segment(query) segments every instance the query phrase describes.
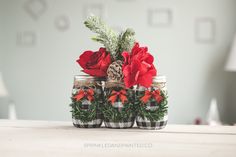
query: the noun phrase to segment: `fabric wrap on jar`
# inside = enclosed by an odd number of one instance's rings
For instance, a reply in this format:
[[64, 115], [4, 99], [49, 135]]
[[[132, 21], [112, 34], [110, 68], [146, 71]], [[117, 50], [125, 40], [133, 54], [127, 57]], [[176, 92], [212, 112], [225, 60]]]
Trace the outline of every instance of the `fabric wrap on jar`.
[[166, 77], [164, 76], [158, 76], [153, 79], [153, 82], [151, 87], [150, 88], [146, 88], [141, 86], [138, 86], [136, 90], [136, 95], [135, 102], [137, 106], [137, 112], [136, 121], [137, 125], [139, 128], [148, 129], [161, 129], [165, 127], [167, 123], [168, 119], [168, 105], [167, 94], [166, 81]]
[[134, 105], [134, 101], [135, 93], [133, 89], [127, 89], [122, 82], [106, 81], [104, 90], [105, 100], [104, 105], [102, 110], [104, 118], [104, 121], [105, 127], [110, 128], [121, 129], [126, 128], [130, 128], [133, 126], [135, 118]]
[[103, 121], [103, 117], [101, 111], [101, 106], [104, 102], [104, 98], [102, 86], [102, 80], [86, 75], [78, 75], [74, 77], [74, 84], [72, 92], [72, 104], [71, 102], [72, 111], [71, 109], [72, 114], [72, 118], [73, 124], [75, 127], [84, 128], [95, 128], [100, 127]]

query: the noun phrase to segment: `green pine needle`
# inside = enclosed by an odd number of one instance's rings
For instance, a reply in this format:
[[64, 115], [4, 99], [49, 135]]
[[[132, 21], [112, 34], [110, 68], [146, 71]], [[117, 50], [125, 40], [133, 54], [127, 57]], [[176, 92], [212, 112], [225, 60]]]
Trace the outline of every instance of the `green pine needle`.
[[87, 110], [82, 109], [82, 101], [87, 98], [84, 98], [80, 101], [76, 101], [74, 97], [76, 95], [72, 95], [72, 103], [69, 105], [71, 106], [72, 118], [82, 120], [80, 121], [85, 122], [83, 123], [89, 122], [98, 118], [98, 114], [101, 114], [101, 99], [100, 95], [96, 95], [95, 93], [95, 98], [91, 103], [91, 105], [89, 105], [89, 109]]
[[122, 32], [119, 36], [119, 43], [118, 47], [119, 45], [118, 49], [119, 47], [118, 52], [122, 53], [120, 52], [126, 51], [130, 52], [133, 46], [135, 41], [134, 37], [135, 33], [133, 29], [129, 28], [127, 29], [125, 30], [127, 31]]
[[137, 92], [137, 98], [135, 103], [137, 107], [137, 115], [143, 118], [144, 119], [146, 118], [151, 121], [156, 121], [160, 120], [167, 114], [168, 110], [168, 102], [167, 98], [168, 98], [167, 94], [165, 92], [161, 91], [161, 96], [164, 98], [158, 105], [157, 101], [155, 106], [158, 106], [158, 109], [153, 111], [149, 110], [146, 109], [146, 104], [143, 104], [140, 100], [141, 96], [142, 98], [144, 94], [144, 92]]
[[99, 34], [97, 36], [92, 38], [92, 40], [102, 43], [105, 47], [108, 52], [110, 52], [110, 53], [114, 60], [115, 59], [115, 55], [117, 50], [118, 40], [118, 36], [117, 32], [116, 32], [109, 27], [98, 17], [94, 16], [89, 16], [85, 22], [84, 21], [85, 26], [95, 33]]
[[98, 17], [94, 16], [89, 16], [85, 22], [84, 21], [85, 26], [95, 33], [97, 33], [97, 36], [93, 37], [92, 36], [92, 40], [100, 43], [103, 44], [107, 51], [108, 52], [110, 53], [113, 60], [122, 60], [121, 52], [126, 51], [130, 52], [133, 46], [135, 41], [134, 37], [135, 33], [132, 29], [129, 28], [122, 32], [118, 35], [118, 33], [109, 27]]
[[131, 118], [135, 117], [134, 99], [134, 91], [131, 90], [133, 89], [127, 89], [127, 97], [128, 101], [126, 102], [125, 103], [122, 109], [120, 110], [117, 108], [113, 107], [113, 105], [108, 101], [109, 97], [111, 94], [112, 90], [120, 91], [120, 90], [124, 88], [118, 87], [114, 87], [112, 88], [106, 89], [107, 95], [105, 98], [105, 102], [103, 108], [102, 106], [102, 111], [104, 118], [105, 121], [122, 122]]

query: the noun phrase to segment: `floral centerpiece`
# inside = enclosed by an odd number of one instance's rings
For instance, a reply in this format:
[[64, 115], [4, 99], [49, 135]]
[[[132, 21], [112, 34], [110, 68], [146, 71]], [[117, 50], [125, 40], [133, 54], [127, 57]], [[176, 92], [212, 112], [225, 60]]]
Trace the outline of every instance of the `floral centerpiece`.
[[[155, 122], [163, 118], [167, 113], [167, 99], [166, 92], [157, 87], [158, 93], [155, 94], [159, 96], [147, 96], [147, 92], [154, 92], [151, 89], [154, 77], [157, 76], [157, 71], [153, 63], [154, 62], [154, 58], [149, 52], [147, 47], [141, 47], [134, 37], [135, 32], [129, 28], [119, 33], [109, 27], [99, 18], [95, 16], [90, 16], [84, 23], [84, 25], [98, 35], [91, 39], [104, 45], [96, 51], [87, 50], [83, 52], [77, 60], [77, 63], [82, 67], [82, 71], [90, 76], [95, 78], [95, 80], [102, 80], [106, 83], [102, 87], [103, 97], [98, 104], [100, 104], [98, 108], [101, 110], [102, 115], [106, 127], [111, 128], [129, 128], [133, 126], [135, 118], [138, 114], [141, 119], [147, 119], [150, 121]], [[156, 100], [156, 105], [165, 104], [161, 107], [158, 107], [154, 110], [149, 111], [145, 106], [150, 103], [149, 100], [151, 101]], [[75, 107], [78, 102], [77, 98], [79, 93], [77, 90], [72, 97], [72, 106]], [[142, 88], [144, 91], [136, 92], [136, 90]], [[89, 120], [94, 120], [96, 116], [95, 116], [91, 119]], [[154, 115], [158, 114], [160, 116], [149, 116]]]

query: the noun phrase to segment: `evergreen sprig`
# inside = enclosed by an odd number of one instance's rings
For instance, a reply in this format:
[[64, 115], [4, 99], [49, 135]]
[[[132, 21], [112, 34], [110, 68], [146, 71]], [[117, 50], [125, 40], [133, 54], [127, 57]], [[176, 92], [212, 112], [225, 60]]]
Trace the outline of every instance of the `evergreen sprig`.
[[[157, 121], [162, 119], [167, 114], [168, 110], [168, 102], [167, 98], [168, 98], [167, 94], [163, 91], [161, 91], [161, 95], [163, 98], [163, 99], [159, 104], [156, 102], [155, 106], [157, 106], [159, 107], [155, 110], [147, 110], [146, 108], [146, 104], [142, 104], [144, 103], [140, 101], [140, 99], [144, 94], [144, 92], [138, 92], [137, 94], [137, 98], [135, 103], [137, 107], [137, 116], [139, 116], [143, 118], [144, 119], [146, 118], [151, 121]], [[154, 100], [153, 99], [153, 98], [149, 100], [150, 101]]]
[[121, 55], [121, 53], [125, 51], [130, 52], [134, 45], [135, 40], [134, 37], [135, 33], [133, 29], [129, 28], [128, 27], [125, 31], [120, 33], [118, 41], [118, 49], [116, 54], [117, 54], [116, 56], [119, 60], [122, 56]]
[[102, 111], [105, 121], [122, 122], [131, 118], [131, 119], [135, 117], [134, 100], [133, 96], [134, 96], [133, 90], [129, 89], [127, 89], [127, 97], [128, 101], [124, 103], [122, 108], [120, 110], [112, 105], [111, 102], [108, 101], [109, 97], [111, 94], [112, 90], [114, 90], [118, 91], [122, 89], [121, 87], [115, 87], [107, 89], [106, 88], [107, 95], [105, 99], [105, 103], [103, 107], [102, 106]]
[[134, 37], [135, 33], [133, 29], [129, 28], [119, 34], [108, 26], [98, 17], [94, 16], [89, 16], [85, 22], [84, 21], [85, 26], [95, 33], [99, 34], [91, 39], [102, 44], [103, 44], [107, 51], [110, 52], [111, 56], [114, 61], [117, 60], [122, 60], [121, 52], [126, 51], [130, 52], [133, 46], [135, 41]]
[[131, 50], [133, 46], [135, 41], [134, 37], [135, 33], [133, 29], [129, 28], [126, 29], [126, 30], [119, 35], [119, 39], [118, 52], [128, 51], [132, 51]]
[[83, 110], [82, 107], [82, 102], [80, 101], [76, 101], [78, 102], [73, 102], [71, 105], [72, 108], [71, 113], [72, 111], [72, 116], [74, 119], [78, 119], [85, 123], [88, 122], [92, 121], [92, 120], [96, 119], [97, 115], [97, 105], [95, 101], [90, 105], [89, 104], [89, 109], [87, 110]]
[[85, 123], [97, 119], [98, 114], [102, 113], [101, 112], [101, 108], [99, 100], [101, 100], [102, 99], [98, 96], [100, 95], [94, 95], [94, 99], [89, 106], [90, 107], [86, 110], [83, 109], [82, 103], [86, 98], [81, 99], [80, 101], [76, 101], [75, 97], [74, 99], [75, 94], [73, 94], [71, 100], [72, 98], [72, 103], [70, 104], [71, 108], [72, 116], [74, 119], [78, 119]]
[[90, 29], [92, 31], [98, 34], [98, 35], [92, 38], [92, 40], [102, 43], [104, 45], [108, 52], [110, 52], [110, 53], [114, 60], [115, 58], [117, 49], [118, 41], [118, 36], [117, 32], [116, 32], [109, 27], [98, 17], [94, 16], [91, 16], [87, 18], [87, 19], [84, 23], [86, 27]]

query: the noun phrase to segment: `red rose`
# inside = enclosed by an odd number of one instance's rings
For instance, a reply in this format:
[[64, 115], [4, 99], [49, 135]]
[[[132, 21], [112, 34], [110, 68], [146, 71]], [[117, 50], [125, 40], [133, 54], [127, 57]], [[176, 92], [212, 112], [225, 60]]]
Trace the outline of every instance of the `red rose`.
[[94, 52], [92, 51], [85, 51], [84, 53], [80, 55], [79, 60], [78, 58], [77, 63], [83, 68], [83, 72], [84, 72], [92, 76], [101, 77], [103, 77], [107, 75], [107, 69], [108, 67], [111, 63], [111, 58], [109, 53], [107, 53], [105, 48], [100, 48], [99, 51]]
[[127, 52], [123, 52], [122, 55], [124, 59], [124, 63], [122, 68], [123, 70], [125, 86], [129, 88], [134, 85], [140, 85], [145, 87], [149, 87], [151, 86], [153, 77], [156, 76], [157, 72], [153, 64], [154, 59], [152, 55], [148, 52], [148, 48], [146, 47], [139, 47], [139, 43], [135, 43], [134, 47], [132, 49], [131, 53]]

